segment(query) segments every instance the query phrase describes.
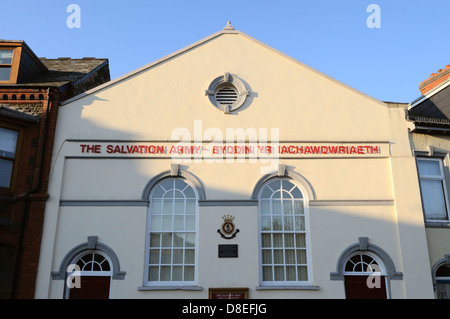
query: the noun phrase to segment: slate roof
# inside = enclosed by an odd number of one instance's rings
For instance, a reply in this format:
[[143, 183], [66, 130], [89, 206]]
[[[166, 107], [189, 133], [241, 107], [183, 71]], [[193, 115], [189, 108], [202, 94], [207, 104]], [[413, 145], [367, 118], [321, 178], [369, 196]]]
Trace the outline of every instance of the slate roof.
[[78, 81], [81, 82], [91, 74], [104, 66], [108, 63], [108, 59], [90, 58], [75, 59], [69, 58], [48, 59], [44, 58], [39, 58], [48, 69], [48, 72], [45, 72], [29, 80], [25, 83], [16, 84], [22, 86], [46, 86], [59, 87], [71, 82], [76, 85]]

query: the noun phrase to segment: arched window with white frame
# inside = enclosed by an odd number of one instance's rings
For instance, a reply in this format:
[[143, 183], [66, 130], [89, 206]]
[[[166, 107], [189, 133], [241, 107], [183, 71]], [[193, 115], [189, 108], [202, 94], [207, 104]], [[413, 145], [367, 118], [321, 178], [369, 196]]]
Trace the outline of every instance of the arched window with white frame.
[[150, 286], [157, 285], [193, 285], [196, 281], [197, 247], [197, 224], [198, 196], [195, 190], [188, 181], [182, 178], [166, 178], [155, 184], [150, 193], [150, 203], [148, 213], [145, 274], [144, 285]]
[[309, 284], [310, 278], [308, 242], [308, 223], [304, 197], [300, 189], [291, 179], [285, 178], [274, 178], [267, 181], [260, 189], [258, 197], [259, 213], [260, 247], [260, 280], [263, 285]]

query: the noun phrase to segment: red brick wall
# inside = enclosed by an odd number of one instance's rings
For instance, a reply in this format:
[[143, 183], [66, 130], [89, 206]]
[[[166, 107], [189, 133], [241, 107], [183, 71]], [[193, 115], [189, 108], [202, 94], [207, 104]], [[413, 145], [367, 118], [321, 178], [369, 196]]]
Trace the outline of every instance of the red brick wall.
[[[10, 298], [25, 298], [30, 299], [34, 298], [35, 285], [39, 256], [46, 199], [48, 198], [47, 191], [48, 180], [50, 169], [54, 135], [59, 104], [57, 91], [50, 93], [50, 102], [47, 104], [47, 91], [35, 89], [0, 89], [0, 103], [10, 104], [19, 106], [27, 104], [32, 112], [34, 105], [42, 108], [39, 123], [27, 123], [4, 117], [0, 119], [3, 124], [22, 126], [20, 145], [20, 150], [17, 156], [18, 173], [15, 179], [16, 184], [12, 192], [0, 194], [3, 201], [8, 197], [7, 210], [3, 215], [12, 217], [10, 225], [0, 225], [0, 245], [13, 248], [15, 252], [13, 283], [11, 289]], [[34, 94], [34, 100], [30, 99], [31, 94]]]

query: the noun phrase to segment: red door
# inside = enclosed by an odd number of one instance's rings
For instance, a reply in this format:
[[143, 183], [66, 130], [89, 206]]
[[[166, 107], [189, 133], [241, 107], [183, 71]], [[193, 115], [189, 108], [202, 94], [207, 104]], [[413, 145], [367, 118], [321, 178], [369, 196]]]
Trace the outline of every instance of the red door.
[[80, 288], [71, 288], [69, 291], [69, 299], [109, 299], [110, 283], [110, 276], [80, 276]]
[[379, 279], [379, 284], [371, 289], [367, 283], [368, 276], [363, 276], [345, 276], [345, 290], [347, 299], [387, 299], [385, 277], [381, 276]]

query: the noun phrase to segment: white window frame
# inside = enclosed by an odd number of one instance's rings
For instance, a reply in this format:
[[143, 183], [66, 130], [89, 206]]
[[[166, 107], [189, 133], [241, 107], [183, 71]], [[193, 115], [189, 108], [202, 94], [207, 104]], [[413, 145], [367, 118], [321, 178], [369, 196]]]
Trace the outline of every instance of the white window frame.
[[[422, 201], [423, 201], [422, 180], [430, 180], [441, 181], [441, 185], [443, 190], [444, 200], [447, 219], [429, 219], [425, 211], [425, 207], [423, 205], [423, 211], [425, 222], [431, 222], [429, 223], [440, 222], [449, 222], [449, 209], [448, 194], [447, 189], [446, 178], [444, 170], [444, 159], [439, 157], [417, 157], [417, 166], [419, 181], [421, 192]], [[440, 172], [440, 176], [434, 175], [420, 175], [419, 162], [421, 161], [433, 161], [439, 163]]]
[[[160, 286], [189, 286], [196, 285], [198, 280], [198, 223], [199, 219], [198, 214], [198, 200], [199, 196], [195, 188], [188, 180], [181, 178], [168, 178], [162, 180], [155, 184], [150, 193], [149, 199], [150, 201], [147, 214], [146, 242], [145, 249], [145, 259], [144, 264], [145, 268], [144, 273], [144, 278], [143, 282], [145, 287]], [[190, 281], [153, 281], [149, 280], [150, 270], [150, 265], [158, 265], [161, 269], [161, 262], [158, 264], [150, 264], [150, 250], [152, 249], [150, 241], [151, 235], [153, 233], [161, 233], [161, 238], [163, 233], [180, 233], [184, 234], [189, 233], [194, 233], [195, 243], [193, 247], [195, 253], [194, 258], [194, 280]], [[176, 231], [172, 228], [172, 230], [166, 231], [161, 230], [157, 231], [153, 231], [151, 226], [153, 198], [155, 190], [162, 184], [168, 180], [173, 181], [179, 180], [185, 183], [191, 188], [195, 195], [195, 214], [194, 231], [188, 231], [184, 230]], [[184, 277], [184, 266], [186, 265], [183, 258], [182, 268]], [[185, 256], [185, 244], [182, 248], [183, 252], [183, 256]], [[174, 248], [172, 241], [172, 246], [166, 248], [173, 250]], [[173, 266], [173, 258], [171, 263], [166, 265]], [[160, 252], [164, 247], [158, 246]], [[161, 211], [161, 219], [165, 216]], [[172, 189], [167, 189], [166, 193], [170, 191]], [[186, 212], [181, 216], [186, 216]], [[174, 218], [175, 214], [170, 215]], [[173, 218], [172, 220], [172, 226], [173, 224]], [[184, 199], [186, 202], [186, 197]]]
[[[294, 180], [287, 178], [274, 178], [267, 181], [260, 189], [258, 196], [258, 229], [259, 251], [259, 281], [262, 286], [311, 286], [312, 281], [311, 274], [312, 274], [311, 267], [311, 259], [309, 237], [309, 224], [308, 211], [309, 213], [308, 201], [304, 194], [306, 193]], [[284, 274], [285, 280], [274, 280], [274, 278], [270, 281], [264, 280], [263, 276], [263, 257], [262, 236], [263, 233], [268, 233], [272, 234], [276, 233], [287, 234], [285, 233], [301, 234], [301, 233], [305, 234], [305, 247], [307, 275], [307, 280], [298, 280], [298, 269], [296, 269], [296, 274], [297, 280], [291, 281], [286, 280], [286, 271]], [[263, 224], [262, 217], [263, 216], [262, 212], [261, 197], [262, 193], [267, 186], [274, 181], [283, 181], [283, 180], [287, 181], [294, 185], [300, 192], [302, 197], [301, 199], [303, 203], [304, 231], [272, 231], [263, 231], [262, 228]], [[283, 238], [283, 244], [282, 248], [283, 252], [283, 257], [286, 247], [284, 241], [284, 235]], [[295, 259], [296, 261], [295, 266], [304, 265], [297, 262], [297, 255], [295, 252]], [[294, 238], [294, 250], [296, 250], [300, 247], [297, 247]], [[274, 262], [274, 257], [272, 253], [272, 266], [276, 265]], [[271, 249], [273, 252], [273, 241], [272, 239], [272, 245]], [[284, 261], [283, 266], [287, 265]], [[300, 197], [295, 199], [300, 200]], [[295, 216], [294, 211], [292, 216]], [[265, 266], [270, 264], [264, 264]], [[275, 193], [275, 190], [272, 195]]]

